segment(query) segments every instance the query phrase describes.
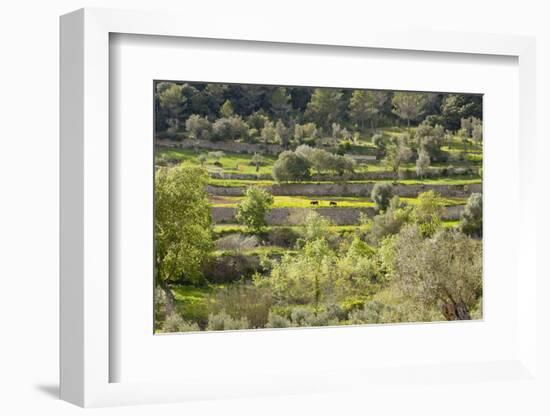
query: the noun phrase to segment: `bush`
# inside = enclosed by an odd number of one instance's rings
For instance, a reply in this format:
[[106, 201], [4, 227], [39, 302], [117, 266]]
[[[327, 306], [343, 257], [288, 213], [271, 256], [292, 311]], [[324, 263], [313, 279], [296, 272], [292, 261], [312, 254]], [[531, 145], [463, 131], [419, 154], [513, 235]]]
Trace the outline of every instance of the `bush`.
[[461, 216], [460, 226], [460, 230], [464, 233], [471, 236], [482, 238], [483, 202], [482, 194], [478, 193], [472, 193], [468, 200], [465, 208]]
[[341, 306], [342, 310], [349, 316], [350, 313], [357, 310], [362, 309], [364, 306], [365, 302], [363, 298], [350, 298], [343, 301], [342, 300]]
[[249, 329], [249, 324], [247, 318], [234, 319], [229, 315], [223, 311], [217, 314], [210, 314], [208, 323], [207, 330], [215, 331], [226, 330], [232, 330]]
[[371, 199], [375, 204], [377, 210], [382, 211], [387, 209], [389, 205], [391, 199], [393, 195], [393, 186], [389, 183], [376, 183], [373, 188], [371, 194]]
[[254, 255], [247, 256], [237, 253], [223, 253], [222, 255], [214, 256], [207, 262], [203, 268], [203, 273], [206, 279], [212, 283], [231, 283], [251, 276], [255, 273], [260, 270], [260, 262], [258, 256]]
[[287, 318], [276, 313], [270, 312], [269, 315], [268, 321], [266, 325], [267, 328], [285, 328], [290, 327], [293, 325], [292, 324]]
[[363, 305], [363, 308], [352, 311], [349, 316], [349, 324], [368, 324], [381, 323], [385, 322], [384, 313], [389, 307], [377, 301], [369, 301]]
[[375, 240], [378, 241], [389, 235], [397, 234], [401, 230], [402, 226], [411, 220], [412, 208], [401, 202], [397, 195], [392, 198], [388, 207], [384, 212], [374, 217], [372, 221], [371, 233]]
[[306, 180], [310, 179], [310, 164], [305, 158], [291, 151], [285, 151], [280, 153], [278, 158], [273, 167], [272, 174], [274, 179], [278, 182], [284, 182]]
[[267, 236], [267, 242], [271, 245], [279, 246], [282, 247], [291, 248], [295, 246], [297, 241], [300, 236], [299, 233], [290, 227], [279, 227], [277, 228], [271, 228]]
[[170, 333], [173, 332], [181, 332], [200, 331], [199, 327], [196, 323], [192, 323], [184, 320], [180, 315], [174, 313], [167, 317], [162, 328], [162, 332]]
[[291, 315], [291, 319], [292, 323], [296, 326], [305, 326], [306, 323], [312, 312], [307, 309], [308, 308], [301, 307], [297, 307], [292, 310]]
[[232, 251], [241, 251], [253, 249], [259, 245], [259, 239], [255, 236], [247, 236], [238, 233], [230, 234], [215, 241], [215, 246], [217, 250]]
[[341, 314], [341, 309], [334, 308], [321, 311], [316, 314], [311, 310], [304, 307], [295, 307], [291, 313], [291, 319], [293, 326], [308, 327], [317, 327], [322, 326], [337, 325], [339, 320], [338, 314]]
[[264, 231], [267, 225], [265, 217], [270, 210], [274, 200], [271, 194], [259, 187], [249, 187], [246, 191], [246, 197], [237, 205], [236, 214], [236, 218], [239, 223], [246, 225], [250, 231], [258, 234]]
[[213, 312], [225, 312], [235, 319], [246, 319], [250, 328], [262, 328], [267, 324], [269, 316], [270, 309], [273, 304], [273, 301], [270, 290], [256, 287], [251, 285], [231, 285], [219, 291], [216, 296], [216, 301], [213, 307]]
[[186, 121], [186, 129], [190, 137], [197, 140], [207, 140], [211, 137], [212, 125], [207, 118], [201, 116], [196, 114], [192, 114]]

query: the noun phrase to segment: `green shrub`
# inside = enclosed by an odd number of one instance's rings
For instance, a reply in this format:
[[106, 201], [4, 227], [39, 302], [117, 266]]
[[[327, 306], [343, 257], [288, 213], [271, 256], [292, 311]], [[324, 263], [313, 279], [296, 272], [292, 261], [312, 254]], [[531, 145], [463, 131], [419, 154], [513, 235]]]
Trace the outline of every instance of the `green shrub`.
[[230, 251], [243, 251], [253, 249], [259, 245], [259, 239], [255, 236], [249, 236], [243, 235], [239, 233], [235, 233], [222, 237], [215, 241], [215, 246], [217, 250]]
[[179, 315], [174, 313], [167, 317], [162, 328], [162, 332], [170, 333], [175, 332], [181, 332], [200, 331], [199, 326], [195, 323], [190, 322], [185, 320]]
[[175, 309], [178, 314], [183, 317], [188, 321], [195, 323], [201, 328], [205, 328], [208, 322], [209, 306], [206, 298], [204, 299], [190, 299], [186, 298], [185, 300], [177, 300], [175, 304]]
[[207, 330], [217, 331], [222, 330], [230, 330], [249, 329], [249, 324], [247, 318], [234, 319], [229, 315], [223, 311], [217, 314], [210, 314], [208, 322]]
[[481, 193], [472, 193], [469, 198], [466, 206], [461, 216], [460, 227], [459, 225], [461, 231], [466, 234], [475, 237], [482, 237], [483, 213], [483, 199]]
[[270, 290], [249, 285], [232, 285], [217, 291], [215, 304], [211, 307], [214, 312], [225, 312], [235, 319], [246, 319], [250, 328], [261, 328], [265, 326], [268, 321], [269, 314], [273, 301]]
[[341, 307], [344, 312], [349, 315], [352, 312], [363, 308], [366, 301], [362, 298], [349, 298], [344, 300], [341, 303]]
[[236, 218], [239, 223], [246, 225], [248, 230], [257, 234], [262, 232], [267, 228], [267, 223], [265, 218], [266, 214], [270, 211], [274, 201], [273, 196], [264, 189], [257, 187], [247, 187], [245, 198], [237, 205], [236, 212]]
[[268, 321], [266, 325], [267, 328], [285, 328], [290, 327], [293, 325], [292, 324], [287, 318], [276, 313], [270, 312], [269, 315]]
[[203, 273], [206, 280], [212, 283], [230, 283], [249, 278], [261, 269], [259, 256], [255, 255], [246, 255], [228, 252], [225, 252], [220, 255], [211, 257], [209, 261], [203, 266]]
[[276, 228], [271, 228], [267, 236], [267, 242], [272, 245], [283, 247], [290, 248], [294, 247], [300, 235], [297, 231], [290, 227], [278, 227]]
[[393, 196], [393, 186], [389, 183], [376, 183], [373, 188], [371, 194], [371, 198], [375, 205], [377, 210], [381, 211], [386, 210], [390, 203], [390, 201]]
[[352, 311], [349, 316], [349, 324], [369, 324], [380, 323], [384, 322], [384, 313], [390, 308], [378, 301], [369, 301], [363, 305], [363, 308]]

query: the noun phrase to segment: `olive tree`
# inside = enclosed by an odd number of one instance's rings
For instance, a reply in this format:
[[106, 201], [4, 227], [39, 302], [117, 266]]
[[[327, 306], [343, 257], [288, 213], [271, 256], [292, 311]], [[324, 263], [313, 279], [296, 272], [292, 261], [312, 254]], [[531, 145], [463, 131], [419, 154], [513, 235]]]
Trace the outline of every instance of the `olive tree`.
[[430, 159], [429, 154], [423, 149], [419, 151], [418, 157], [416, 163], [416, 173], [418, 177], [423, 178], [425, 177], [428, 172], [428, 171], [430, 164]]
[[402, 163], [410, 159], [412, 155], [411, 149], [406, 145], [404, 139], [400, 139], [396, 141], [398, 142], [390, 143], [385, 147], [386, 155], [383, 161], [395, 174], [397, 174]]
[[280, 153], [277, 160], [274, 165], [272, 171], [272, 175], [277, 182], [284, 182], [306, 180], [310, 178], [310, 165], [306, 158], [302, 157], [300, 154], [290, 151], [285, 151]]
[[245, 197], [237, 206], [236, 213], [236, 218], [239, 223], [243, 224], [252, 232], [258, 234], [264, 231], [267, 225], [265, 216], [270, 211], [274, 201], [271, 194], [259, 187], [249, 187], [246, 192]]
[[469, 198], [461, 216], [460, 227], [461, 231], [468, 235], [475, 237], [482, 237], [482, 226], [483, 204], [482, 193], [472, 193]]
[[203, 168], [182, 164], [172, 168], [160, 168], [155, 174], [155, 276], [156, 284], [165, 294], [165, 308], [166, 316], [170, 316], [174, 311], [174, 296], [171, 289], [171, 284], [176, 280], [191, 283], [199, 281], [202, 276], [202, 267], [212, 248], [211, 221], [210, 210], [205, 190], [208, 178]]
[[186, 121], [186, 129], [190, 137], [197, 140], [205, 140], [209, 139], [212, 129], [212, 125], [208, 119], [199, 115], [193, 114]]
[[392, 268], [392, 280], [402, 293], [412, 298], [420, 305], [425, 308], [438, 307], [445, 319], [450, 320], [466, 320], [471, 319], [471, 312], [476, 308], [482, 294], [482, 246], [481, 241], [475, 240], [456, 230], [440, 230], [431, 238], [424, 238], [416, 225], [410, 225], [403, 228], [393, 241], [394, 253]]
[[393, 186], [389, 183], [376, 183], [373, 188], [371, 192], [371, 198], [375, 205], [377, 210], [381, 211], [386, 209], [389, 205], [393, 195]]

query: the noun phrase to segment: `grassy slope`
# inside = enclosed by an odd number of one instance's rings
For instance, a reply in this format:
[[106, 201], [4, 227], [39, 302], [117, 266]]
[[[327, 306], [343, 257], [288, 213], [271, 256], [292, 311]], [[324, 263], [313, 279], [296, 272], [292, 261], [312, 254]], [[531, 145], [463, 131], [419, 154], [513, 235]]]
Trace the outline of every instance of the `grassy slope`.
[[[351, 207], [356, 208], [369, 207], [373, 207], [374, 203], [369, 198], [361, 197], [318, 197], [296, 196], [274, 196], [274, 208], [319, 208], [330, 207], [329, 202], [335, 201], [338, 207]], [[211, 197], [211, 202], [213, 206], [222, 207], [234, 207], [244, 197], [227, 197]], [[445, 206], [461, 205], [466, 203], [466, 199], [460, 198], [443, 198], [443, 202]], [[400, 198], [411, 205], [416, 205], [418, 202], [418, 198]], [[319, 205], [311, 205], [311, 201], [319, 201]]]
[[[458, 176], [454, 177], [433, 179], [427, 179], [421, 180], [415, 179], [394, 181], [393, 183], [410, 185], [411, 184], [446, 185], [460, 185], [477, 184], [481, 183], [481, 177], [469, 177]], [[270, 180], [240, 180], [218, 179], [209, 178], [209, 184], [222, 187], [243, 187], [256, 185], [257, 186], [269, 186], [276, 185], [277, 182]], [[338, 182], [334, 182], [300, 181], [301, 184], [307, 183], [309, 184], [326, 183], [333, 184]], [[378, 181], [368, 180], [370, 181], [348, 181], [345, 183], [374, 183]], [[378, 182], [391, 182], [387, 180], [382, 180]]]

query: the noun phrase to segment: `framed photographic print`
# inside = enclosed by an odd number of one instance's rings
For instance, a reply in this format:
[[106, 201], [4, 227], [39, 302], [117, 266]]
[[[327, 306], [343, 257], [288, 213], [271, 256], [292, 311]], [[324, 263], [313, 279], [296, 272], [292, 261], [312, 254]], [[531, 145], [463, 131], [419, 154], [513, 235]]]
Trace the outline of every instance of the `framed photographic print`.
[[[176, 15], [87, 9], [61, 17], [62, 122], [61, 127], [61, 292], [61, 396], [81, 406], [92, 406], [337, 391], [385, 391], [388, 384], [402, 392], [418, 383], [425, 393], [460, 379], [462, 392], [477, 388], [497, 398], [499, 382], [512, 389], [536, 387], [536, 319], [533, 217], [525, 214], [534, 160], [532, 121], [534, 114], [534, 41], [529, 38], [481, 35], [367, 30], [360, 37], [345, 31], [326, 40], [320, 27], [306, 36], [290, 29], [283, 34], [270, 27], [236, 36], [223, 25], [211, 30], [193, 22], [182, 28]], [[512, 214], [520, 226], [502, 227]]]

